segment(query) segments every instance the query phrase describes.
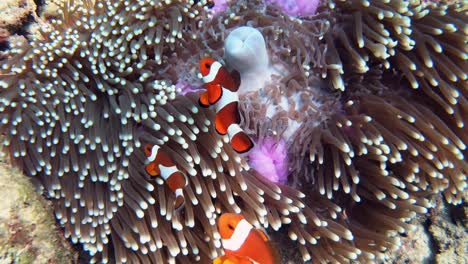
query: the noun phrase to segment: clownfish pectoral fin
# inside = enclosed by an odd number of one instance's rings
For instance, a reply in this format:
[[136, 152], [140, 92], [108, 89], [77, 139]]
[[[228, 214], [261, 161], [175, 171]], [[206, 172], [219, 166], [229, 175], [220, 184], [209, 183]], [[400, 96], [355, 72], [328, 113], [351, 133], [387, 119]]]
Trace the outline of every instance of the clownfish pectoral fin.
[[223, 260], [224, 261], [222, 257], [217, 257], [219, 258], [215, 258], [212, 263], [213, 264], [223, 264]]
[[221, 98], [223, 94], [223, 90], [221, 85], [217, 84], [210, 84], [205, 86], [207, 87], [208, 100], [210, 104], [211, 105], [212, 105], [218, 102]]
[[242, 154], [240, 153], [245, 153], [247, 152], [254, 147], [254, 143], [253, 142], [247, 134], [242, 130], [238, 124], [231, 124], [228, 129], [228, 134], [230, 141], [231, 145], [236, 152]]
[[213, 264], [231, 264], [233, 263], [231, 259], [229, 258], [231, 257], [226, 256], [223, 256], [219, 257], [213, 260]]
[[204, 107], [208, 107], [210, 104], [208, 98], [208, 94], [207, 92], [203, 92], [200, 96], [200, 97], [198, 101], [200, 106]]
[[150, 157], [152, 153], [152, 150], [153, 146], [149, 144], [146, 144], [144, 148], [144, 152], [146, 156], [146, 157]]
[[156, 163], [155, 162], [151, 162], [145, 166], [145, 170], [147, 173], [148, 174], [153, 177], [158, 176], [160, 173], [160, 171]]
[[226, 256], [226, 255], [217, 258], [213, 260], [213, 264], [252, 264], [255, 263], [246, 258], [240, 257], [233, 255]]

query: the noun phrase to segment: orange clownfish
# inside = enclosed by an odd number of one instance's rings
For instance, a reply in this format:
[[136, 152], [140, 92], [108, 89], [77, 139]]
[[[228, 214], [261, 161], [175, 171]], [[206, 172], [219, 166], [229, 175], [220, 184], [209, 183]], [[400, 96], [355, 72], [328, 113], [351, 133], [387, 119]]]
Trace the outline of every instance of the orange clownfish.
[[250, 150], [254, 146], [253, 142], [248, 135], [244, 132], [240, 126], [240, 117], [238, 107], [239, 98], [237, 92], [240, 85], [240, 75], [235, 71], [231, 74], [221, 63], [210, 58], [205, 58], [200, 61], [200, 71], [203, 77], [203, 81], [207, 90], [206, 92], [202, 93], [199, 100], [199, 104], [204, 107], [216, 104], [216, 114], [215, 127], [217, 132], [222, 135], [228, 134], [230, 142], [234, 150], [239, 153], [244, 153]]
[[168, 154], [161, 149], [158, 145], [153, 145], [147, 144], [144, 149], [145, 154], [149, 163], [145, 167], [146, 172], [151, 176], [155, 177], [160, 175], [163, 179], [168, 185], [170, 190], [175, 194], [176, 198], [174, 204], [176, 210], [180, 208], [184, 205], [185, 200], [183, 192], [183, 187], [187, 186], [187, 181], [184, 175], [180, 172], [175, 164]]
[[270, 245], [266, 234], [262, 231], [253, 227], [242, 215], [229, 213], [223, 213], [218, 220], [218, 227], [222, 240], [222, 244], [224, 249], [225, 255], [217, 258], [213, 260], [213, 264], [273, 264], [277, 263], [274, 252]]

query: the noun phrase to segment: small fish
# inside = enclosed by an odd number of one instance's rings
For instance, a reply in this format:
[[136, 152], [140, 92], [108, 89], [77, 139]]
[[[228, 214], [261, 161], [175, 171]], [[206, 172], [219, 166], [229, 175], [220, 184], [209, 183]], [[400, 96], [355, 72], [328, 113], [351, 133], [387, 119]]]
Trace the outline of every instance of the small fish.
[[234, 150], [239, 153], [244, 153], [249, 151], [255, 145], [250, 138], [242, 129], [239, 125], [240, 123], [240, 117], [238, 107], [239, 98], [237, 92], [240, 85], [240, 77], [237, 71], [230, 73], [221, 63], [210, 58], [205, 58], [200, 61], [200, 69], [207, 91], [200, 95], [199, 104], [204, 107], [212, 105], [216, 105], [216, 110], [215, 127], [217, 132], [222, 135], [228, 134], [230, 142]]
[[187, 186], [187, 181], [184, 175], [180, 172], [175, 164], [169, 155], [165, 152], [157, 145], [146, 144], [144, 150], [145, 154], [149, 163], [145, 167], [146, 172], [153, 177], [160, 175], [164, 180], [172, 192], [175, 193], [176, 197], [174, 204], [176, 210], [180, 208], [184, 205], [185, 201], [183, 191], [183, 187]]
[[277, 263], [275, 255], [269, 243], [268, 238], [262, 230], [256, 229], [240, 214], [225, 213], [220, 216], [218, 223], [218, 229], [222, 239], [222, 244], [226, 255], [217, 258], [213, 260], [213, 264], [272, 264]]

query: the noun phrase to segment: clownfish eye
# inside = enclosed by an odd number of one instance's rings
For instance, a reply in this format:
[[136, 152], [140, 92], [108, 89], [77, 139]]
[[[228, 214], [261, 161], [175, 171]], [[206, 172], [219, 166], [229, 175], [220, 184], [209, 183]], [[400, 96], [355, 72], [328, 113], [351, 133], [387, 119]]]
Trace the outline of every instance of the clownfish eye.
[[233, 225], [232, 224], [228, 224], [228, 228], [231, 230], [234, 230], [235, 229]]
[[211, 65], [210, 63], [205, 63], [205, 67], [208, 69], [210, 69]]

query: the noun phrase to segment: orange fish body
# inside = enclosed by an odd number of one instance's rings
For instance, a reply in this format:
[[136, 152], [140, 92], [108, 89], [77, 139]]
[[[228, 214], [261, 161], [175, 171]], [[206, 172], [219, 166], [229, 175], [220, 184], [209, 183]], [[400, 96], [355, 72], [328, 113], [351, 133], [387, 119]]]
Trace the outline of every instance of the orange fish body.
[[252, 264], [256, 263], [261, 264], [272, 264], [276, 263], [273, 251], [268, 241], [267, 237], [263, 231], [254, 228], [242, 215], [229, 213], [226, 213], [221, 215], [218, 221], [218, 227], [222, 240], [225, 255], [214, 260], [212, 264]]
[[160, 175], [164, 180], [172, 192], [175, 193], [176, 197], [174, 204], [176, 210], [182, 207], [185, 201], [183, 191], [183, 187], [185, 187], [187, 183], [185, 176], [180, 172], [175, 164], [168, 154], [161, 149], [158, 145], [153, 145], [147, 144], [144, 149], [148, 162], [145, 168], [145, 170], [150, 176], [155, 177]]
[[244, 131], [240, 127], [240, 117], [238, 107], [239, 98], [237, 92], [240, 85], [240, 77], [237, 72], [229, 73], [225, 67], [220, 63], [210, 58], [205, 58], [200, 61], [200, 69], [207, 91], [201, 94], [199, 101], [200, 105], [207, 107], [216, 104], [216, 110], [215, 127], [217, 132], [222, 135], [228, 134], [231, 144], [234, 150], [239, 153], [244, 153], [250, 150], [253, 146], [253, 142]]

